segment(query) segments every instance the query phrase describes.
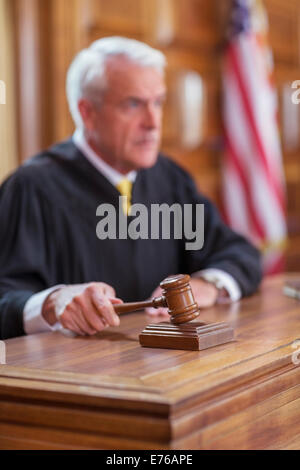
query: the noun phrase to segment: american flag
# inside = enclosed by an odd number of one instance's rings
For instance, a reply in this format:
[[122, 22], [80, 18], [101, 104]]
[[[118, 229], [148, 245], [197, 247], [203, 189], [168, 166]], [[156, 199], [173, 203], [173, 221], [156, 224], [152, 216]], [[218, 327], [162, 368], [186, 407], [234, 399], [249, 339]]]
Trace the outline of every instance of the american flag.
[[261, 249], [263, 253], [264, 273], [270, 274], [282, 271], [284, 267], [284, 249], [287, 233], [285, 217], [285, 189], [277, 117], [277, 107], [276, 94], [272, 79], [272, 69], [271, 52], [266, 41], [267, 20], [261, 2], [257, 0], [232, 0], [231, 14], [228, 30], [228, 41], [225, 51], [223, 67], [223, 118], [225, 145], [223, 176], [223, 191], [224, 211], [227, 222], [233, 229], [243, 234]]

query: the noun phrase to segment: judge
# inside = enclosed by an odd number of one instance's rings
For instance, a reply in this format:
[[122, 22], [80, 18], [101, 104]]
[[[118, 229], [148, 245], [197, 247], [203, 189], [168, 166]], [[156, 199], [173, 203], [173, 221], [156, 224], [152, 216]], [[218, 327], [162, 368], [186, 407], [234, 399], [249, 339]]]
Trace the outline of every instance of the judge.
[[[169, 275], [181, 272], [192, 274], [191, 284], [195, 298], [201, 307], [208, 307], [221, 300], [235, 301], [254, 292], [262, 278], [259, 252], [241, 236], [228, 228], [222, 221], [215, 206], [203, 195], [198, 192], [192, 179], [181, 167], [159, 152], [163, 106], [166, 94], [164, 79], [165, 58], [162, 53], [142, 43], [124, 38], [113, 37], [99, 40], [78, 54], [69, 68], [67, 79], [67, 95], [76, 130], [71, 138], [52, 147], [26, 162], [4, 182], [0, 190], [0, 335], [2, 339], [65, 327], [77, 335], [92, 335], [109, 326], [118, 326], [120, 321], [113, 308], [113, 304], [125, 301], [140, 301], [159, 294], [159, 282]], [[204, 206], [204, 242], [201, 248], [188, 250], [184, 230], [181, 237], [123, 237], [100, 237], [96, 229], [99, 219], [96, 211], [105, 204], [111, 204], [117, 211], [121, 206], [127, 221], [131, 221], [130, 208], [139, 203], [149, 210], [155, 204]], [[165, 310], [161, 309], [157, 313], [164, 316]]]

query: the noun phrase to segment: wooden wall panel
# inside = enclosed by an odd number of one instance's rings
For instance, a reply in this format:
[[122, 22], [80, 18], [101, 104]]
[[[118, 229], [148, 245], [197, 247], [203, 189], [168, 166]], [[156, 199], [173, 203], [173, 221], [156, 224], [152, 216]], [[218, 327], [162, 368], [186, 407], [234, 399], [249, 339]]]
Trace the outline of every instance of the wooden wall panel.
[[175, 13], [176, 35], [175, 40], [178, 44], [190, 48], [196, 47], [200, 49], [199, 54], [201, 50], [209, 49], [212, 50], [218, 43], [221, 33], [218, 27], [218, 18], [217, 14], [218, 8], [216, 2], [204, 0], [177, 0], [175, 3], [173, 0], [173, 5]]
[[78, 26], [80, 23], [80, 3], [76, 0], [51, 0], [51, 13], [50, 17], [51, 31], [51, 66], [50, 75], [53, 88], [52, 97], [52, 118], [53, 134], [52, 141], [57, 141], [62, 140], [71, 134], [74, 130], [74, 126], [69, 111], [66, 96], [66, 89], [65, 85], [68, 66], [77, 52], [84, 47], [81, 43], [81, 30]]
[[89, 0], [88, 5], [89, 12], [87, 14], [89, 18], [89, 34], [94, 35], [98, 31], [112, 31], [115, 33], [113, 34], [135, 36], [142, 35], [143, 31], [143, 1], [139, 0], [108, 0], [99, 0], [97, 1]]
[[14, 10], [16, 29], [16, 42], [18, 50], [17, 76], [19, 77], [18, 91], [19, 103], [19, 136], [20, 158], [23, 160], [39, 150], [47, 140], [47, 133], [51, 131], [51, 122], [45, 120], [44, 117], [49, 115], [49, 110], [47, 106], [49, 92], [47, 76], [45, 74], [46, 69], [50, 65], [48, 61], [48, 49], [46, 34], [48, 27], [48, 20], [45, 21], [49, 6], [47, 2], [42, 6], [39, 0], [24, 0], [20, 1], [16, 0], [14, 3]]
[[[288, 89], [294, 80], [300, 79], [300, 44], [299, 40], [300, 28], [300, 2], [297, 0], [289, 0], [288, 2], [280, 0], [265, 0], [265, 5], [267, 9], [269, 21], [269, 34], [270, 42], [273, 52], [275, 68], [275, 81], [278, 92], [280, 109], [279, 120], [283, 146], [284, 165], [287, 189], [287, 196], [288, 208], [287, 218], [289, 234], [289, 238], [287, 254], [287, 270], [299, 270], [300, 264], [300, 148], [299, 143], [294, 149], [285, 149], [283, 132], [284, 128], [282, 120], [282, 104], [284, 88]], [[299, 106], [300, 113], [300, 105], [291, 104], [292, 107]], [[290, 89], [290, 98], [294, 90]], [[298, 131], [300, 136], [300, 120]]]
[[11, 10], [11, 5], [9, 0], [0, 0], [0, 42], [1, 46], [0, 57], [0, 156], [0, 181], [7, 177], [18, 165], [17, 153], [17, 142], [16, 111], [15, 82], [14, 62], [12, 53], [15, 49], [15, 45], [13, 39], [13, 30]]
[[265, 5], [268, 12], [268, 18], [270, 29], [269, 37], [272, 47], [276, 64], [294, 65], [299, 66], [299, 6], [299, 2], [294, 0], [286, 2], [279, 0], [265, 0]]

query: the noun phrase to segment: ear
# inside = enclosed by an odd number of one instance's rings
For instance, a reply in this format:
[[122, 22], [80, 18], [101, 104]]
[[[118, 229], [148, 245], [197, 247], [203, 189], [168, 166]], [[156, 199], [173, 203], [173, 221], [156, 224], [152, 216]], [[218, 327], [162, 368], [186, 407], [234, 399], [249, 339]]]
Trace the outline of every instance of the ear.
[[86, 129], [93, 130], [94, 128], [95, 111], [92, 103], [86, 99], [83, 98], [79, 100], [78, 104], [78, 108]]

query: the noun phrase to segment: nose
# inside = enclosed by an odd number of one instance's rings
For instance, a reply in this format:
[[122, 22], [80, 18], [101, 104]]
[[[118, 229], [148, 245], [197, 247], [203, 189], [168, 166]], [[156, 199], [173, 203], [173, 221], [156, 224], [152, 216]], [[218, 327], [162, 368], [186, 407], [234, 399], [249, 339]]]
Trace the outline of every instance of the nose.
[[157, 108], [154, 104], [150, 103], [146, 103], [143, 123], [145, 128], [150, 129], [157, 129], [160, 127], [161, 119], [161, 110]]

